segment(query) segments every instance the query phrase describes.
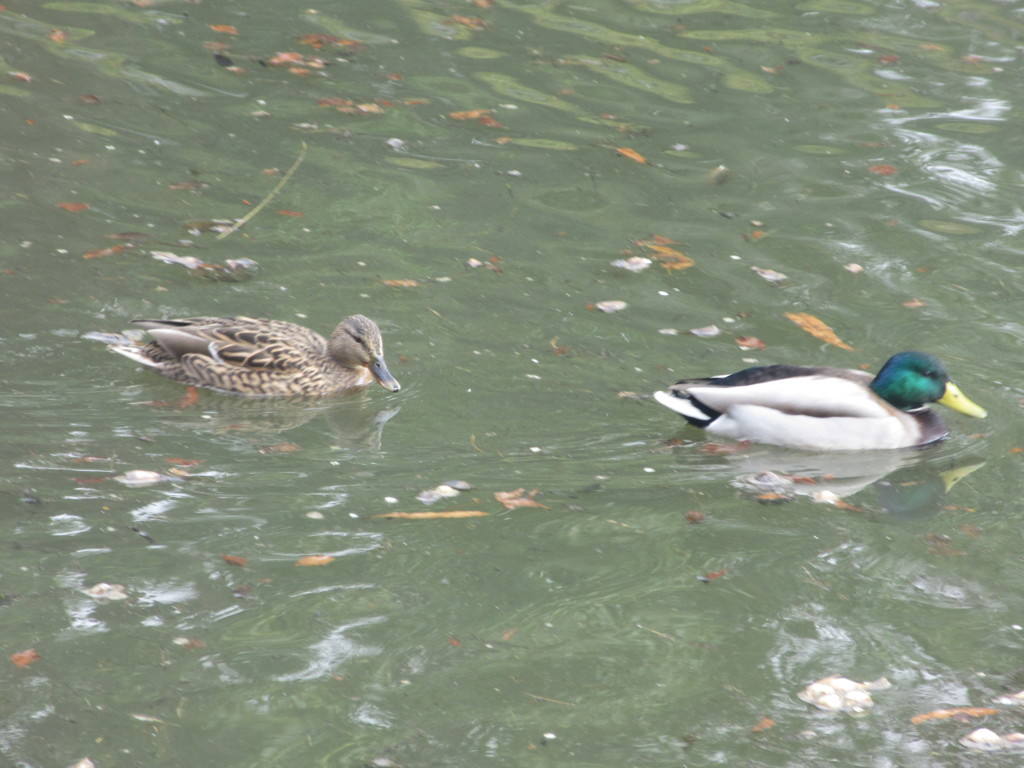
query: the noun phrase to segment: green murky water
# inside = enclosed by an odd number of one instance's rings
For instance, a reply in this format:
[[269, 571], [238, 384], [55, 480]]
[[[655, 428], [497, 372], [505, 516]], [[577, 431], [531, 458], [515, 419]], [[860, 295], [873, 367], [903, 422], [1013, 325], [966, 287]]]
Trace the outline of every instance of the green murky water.
[[[435, 2], [14, 2], [0, 14], [3, 200], [2, 539], [0, 622], [6, 655], [35, 649], [38, 661], [3, 666], [0, 747], [7, 765], [151, 765], [596, 766], [1017, 765], [1019, 754], [980, 754], [957, 742], [977, 727], [1020, 731], [1020, 712], [991, 698], [1023, 688], [1019, 407], [1021, 171], [1020, 12], [1010, 4], [637, 2], [464, 4]], [[964, 392], [990, 410], [986, 423], [949, 415], [953, 439], [923, 454], [849, 457], [707, 452], [702, 436], [642, 396], [682, 376], [729, 372], [754, 361], [877, 367], [893, 351], [918, 347], [944, 358]], [[133, 317], [240, 313], [299, 321], [325, 332], [354, 311], [381, 323], [390, 368], [404, 387], [314, 403], [248, 403], [204, 392], [197, 404], [174, 407], [183, 390], [112, 355], [82, 334], [125, 329]], [[730, 482], [766, 467], [828, 479], [845, 504], [755, 502]], [[819, 712], [796, 698], [806, 684], [830, 674], [892, 681], [865, 718]], [[246, 257], [260, 266], [250, 280], [209, 280], [152, 257], [154, 250], [215, 264]], [[784, 316], [803, 311], [826, 321], [853, 352], [817, 341]], [[197, 222], [245, 217], [283, 180], [282, 188], [235, 233], [221, 239]], [[385, 512], [486, 511], [486, 517], [413, 521], [376, 518]], [[948, 707], [994, 707], [989, 716], [910, 722], [913, 716]], [[416, 494], [456, 478], [473, 488], [426, 507]], [[129, 470], [157, 471], [173, 479], [133, 489], [113, 479]], [[100, 602], [80, 591], [101, 582], [125, 585], [129, 600]], [[504, 509], [493, 494], [521, 488], [542, 505]], [[655, 261], [637, 273], [610, 264], [634, 255]], [[687, 270], [672, 267], [658, 243], [694, 260]], [[310, 553], [335, 557], [327, 566], [296, 567]], [[751, 266], [784, 273], [783, 283], [766, 282]], [[744, 335], [764, 341], [763, 351], [740, 349]], [[708, 339], [688, 331], [714, 324], [723, 332]], [[609, 299], [628, 305], [614, 314], [594, 309]]]

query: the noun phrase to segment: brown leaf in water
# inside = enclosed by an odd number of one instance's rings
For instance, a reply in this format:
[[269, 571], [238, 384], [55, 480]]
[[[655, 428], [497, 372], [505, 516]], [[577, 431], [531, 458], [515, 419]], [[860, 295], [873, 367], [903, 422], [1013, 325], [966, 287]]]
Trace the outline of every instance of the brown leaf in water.
[[300, 36], [298, 39], [300, 43], [308, 45], [318, 49], [328, 45], [336, 45], [342, 47], [363, 47], [365, 44], [358, 40], [343, 38], [339, 38], [332, 35], [319, 33], [313, 33]]
[[460, 15], [453, 15], [448, 18], [450, 22], [473, 29], [477, 29], [478, 30], [486, 28], [488, 25], [486, 21], [478, 17], [472, 17]]
[[909, 308], [920, 308], [926, 306], [926, 302], [920, 299], [915, 298], [909, 300], [902, 303], [903, 306]]
[[766, 348], [766, 343], [756, 337], [748, 336], [741, 336], [734, 339], [742, 349], [762, 350]]
[[450, 112], [449, 117], [456, 120], [478, 120], [483, 117], [493, 114], [493, 110], [489, 109], [477, 109], [473, 110], [469, 110]]
[[29, 649], [21, 652], [11, 653], [10, 658], [11, 662], [17, 666], [22, 667], [26, 667], [41, 658], [39, 654], [33, 649]]
[[457, 510], [455, 511], [434, 511], [412, 512], [395, 512], [373, 515], [374, 518], [389, 519], [402, 519], [417, 520], [440, 519], [460, 519], [473, 517], [488, 516], [485, 512], [473, 510]]
[[614, 151], [620, 155], [641, 164], [650, 164], [646, 158], [636, 150], [629, 148], [616, 147]]
[[53, 29], [48, 35], [49, 39], [59, 44], [66, 42], [67, 38], [67, 32], [63, 30], [57, 29]]
[[882, 175], [893, 175], [897, 173], [897, 169], [895, 166], [883, 164], [871, 165], [868, 169], [870, 173]]
[[305, 60], [304, 54], [297, 52], [278, 52], [266, 59], [266, 63], [271, 66], [282, 66], [296, 64], [302, 64]]
[[390, 280], [381, 280], [382, 284], [393, 287], [419, 287], [419, 282], [412, 279], [392, 279]]
[[225, 554], [220, 555], [224, 561], [230, 565], [239, 566], [246, 566], [248, 563], [247, 558], [244, 557]]
[[81, 202], [63, 202], [58, 204], [58, 207], [69, 212], [80, 212], [89, 209], [89, 205]]
[[330, 563], [335, 559], [333, 556], [325, 555], [308, 555], [299, 558], [294, 565], [299, 566], [322, 566]]
[[786, 312], [785, 316], [804, 330], [816, 338], [825, 342], [853, 352], [854, 348], [842, 341], [834, 332], [831, 327], [813, 315], [806, 313], [792, 313]]
[[129, 243], [125, 243], [105, 248], [95, 249], [82, 255], [86, 259], [91, 259], [104, 257], [117, 254], [135, 246]]
[[210, 25], [210, 27], [213, 31], [226, 34], [237, 35], [238, 31], [236, 27], [231, 25]]
[[301, 451], [301, 446], [293, 442], [284, 442], [280, 443], [261, 447], [258, 449], [261, 454], [282, 453], [287, 453]]
[[176, 457], [165, 457], [165, 462], [176, 466], [185, 467], [195, 466], [202, 463], [202, 460], [192, 459], [188, 459]]
[[495, 492], [495, 498], [508, 509], [514, 509], [520, 507], [537, 507], [548, 509], [550, 508], [534, 500], [534, 496], [540, 492], [539, 489], [534, 489], [524, 496], [525, 488], [520, 488], [513, 491], [507, 492]]
[[759, 723], [750, 730], [755, 733], [770, 729], [776, 725], [776, 723], [773, 719], [766, 716], [763, 716]]
[[958, 718], [981, 717], [991, 715], [999, 714], [1000, 710], [986, 707], [957, 707], [955, 708], [934, 710], [929, 712], [913, 716], [910, 720], [912, 724], [919, 724], [927, 721], [954, 718]]

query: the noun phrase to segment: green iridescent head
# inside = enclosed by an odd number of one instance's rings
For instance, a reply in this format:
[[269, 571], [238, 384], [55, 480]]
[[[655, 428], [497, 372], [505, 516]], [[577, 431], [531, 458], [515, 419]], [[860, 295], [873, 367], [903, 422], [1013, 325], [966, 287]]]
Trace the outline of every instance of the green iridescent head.
[[965, 396], [950, 380], [945, 366], [933, 356], [921, 352], [907, 351], [892, 356], [884, 365], [870, 385], [873, 391], [896, 408], [906, 411], [919, 408], [930, 402], [937, 402], [959, 412], [978, 418], [985, 418], [987, 412]]

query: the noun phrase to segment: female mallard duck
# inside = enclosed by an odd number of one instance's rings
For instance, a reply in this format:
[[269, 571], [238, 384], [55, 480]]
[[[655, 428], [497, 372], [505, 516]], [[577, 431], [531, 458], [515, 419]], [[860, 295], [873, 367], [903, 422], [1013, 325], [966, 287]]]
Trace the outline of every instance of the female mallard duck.
[[984, 418], [987, 412], [965, 396], [950, 380], [945, 366], [931, 355], [913, 351], [899, 353], [890, 358], [875, 377], [863, 371], [836, 368], [777, 365], [749, 368], [730, 375], [700, 379], [683, 380], [653, 395], [657, 401], [682, 415], [690, 423], [722, 437], [813, 450], [852, 450], [900, 448], [926, 445], [944, 439], [950, 432], [940, 417], [925, 405], [934, 401], [970, 416]]
[[243, 317], [200, 317], [160, 320], [133, 320], [134, 324], [146, 329], [154, 340], [144, 345], [112, 343], [110, 349], [148, 367], [174, 381], [233, 394], [270, 397], [319, 396], [366, 386], [374, 380], [390, 392], [399, 391], [400, 385], [387, 369], [383, 356], [380, 330], [375, 322], [361, 314], [344, 318], [327, 341], [316, 332], [291, 322]]

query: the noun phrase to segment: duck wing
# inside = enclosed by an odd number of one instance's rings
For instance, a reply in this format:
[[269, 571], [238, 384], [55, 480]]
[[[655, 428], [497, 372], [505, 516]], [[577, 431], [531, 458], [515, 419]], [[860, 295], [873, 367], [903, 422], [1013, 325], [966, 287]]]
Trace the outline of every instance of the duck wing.
[[868, 386], [874, 377], [869, 373], [850, 369], [785, 366], [766, 366], [746, 370], [722, 377], [676, 383], [669, 391], [678, 397], [682, 396], [701, 404], [701, 411], [723, 414], [738, 406], [758, 406], [789, 415], [800, 415], [820, 418], [841, 417], [864, 418], [882, 418], [893, 415], [895, 409], [872, 392]]
[[187, 354], [201, 355], [231, 366], [279, 371], [292, 370], [307, 365], [310, 358], [325, 356], [327, 349], [326, 340], [318, 333], [293, 323], [239, 316], [228, 318], [199, 317], [167, 320], [134, 320], [135, 324], [148, 330], [155, 342], [166, 354], [179, 361]]

